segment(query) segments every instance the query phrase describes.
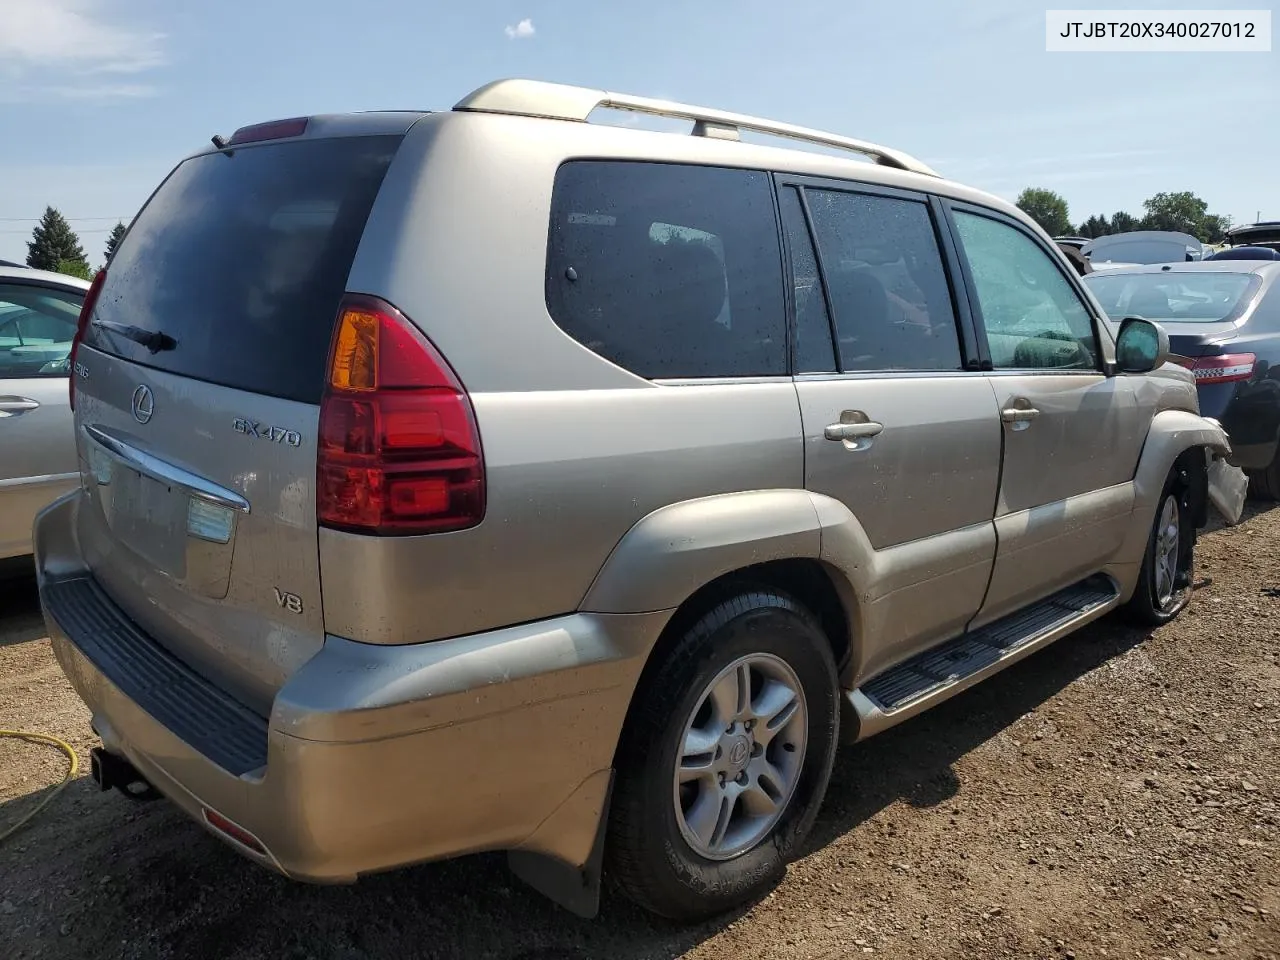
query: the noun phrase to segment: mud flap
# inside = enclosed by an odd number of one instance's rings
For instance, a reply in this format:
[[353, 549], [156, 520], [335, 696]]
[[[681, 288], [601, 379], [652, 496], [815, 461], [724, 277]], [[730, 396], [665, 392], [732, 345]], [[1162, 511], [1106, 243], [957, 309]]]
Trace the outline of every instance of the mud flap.
[[614, 781], [614, 772], [610, 769], [601, 808], [598, 812], [595, 832], [586, 861], [582, 866], [575, 866], [555, 857], [529, 850], [519, 849], [510, 850], [507, 855], [509, 868], [515, 876], [531, 887], [577, 916], [590, 920], [598, 914], [601, 894], [605, 836]]
[[1248, 487], [1248, 479], [1243, 470], [1228, 463], [1225, 458], [1213, 455], [1212, 451], [1206, 450], [1208, 499], [1227, 525], [1234, 525], [1239, 522], [1243, 513]]

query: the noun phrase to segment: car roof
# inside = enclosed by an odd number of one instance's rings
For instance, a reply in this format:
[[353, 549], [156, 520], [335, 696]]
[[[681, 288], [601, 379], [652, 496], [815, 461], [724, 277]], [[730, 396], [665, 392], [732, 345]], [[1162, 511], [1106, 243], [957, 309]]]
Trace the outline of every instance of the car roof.
[[[852, 180], [938, 194], [1001, 212], [1028, 225], [1035, 223], [1010, 201], [949, 179], [902, 151], [849, 137], [740, 114], [596, 89], [510, 78], [489, 83], [466, 96], [449, 111], [381, 111], [311, 115], [302, 134], [288, 139], [310, 139], [383, 133], [404, 134], [420, 123], [450, 123], [470, 117], [517, 118], [554, 124], [567, 152], [587, 156], [595, 145], [618, 144], [617, 156], [631, 153], [658, 162], [683, 162], [767, 170], [800, 175]], [[596, 107], [693, 122], [693, 132], [659, 131], [587, 119]], [[781, 141], [773, 145], [739, 139], [738, 129]], [[185, 159], [237, 148], [228, 143], [224, 148], [207, 145]], [[270, 137], [244, 144], [250, 148], [273, 142]], [[271, 127], [271, 121], [246, 128]]]
[[55, 286], [86, 293], [92, 284], [81, 279], [70, 275], [24, 267], [8, 267], [0, 266], [0, 282], [25, 282], [43, 286]]
[[[1246, 260], [1221, 260], [1213, 261], [1178, 262], [1163, 264], [1145, 264], [1126, 267], [1122, 272], [1127, 275], [1138, 273], [1154, 274], [1160, 273], [1256, 273], [1265, 276], [1280, 275], [1280, 261]], [[1104, 274], [1093, 273], [1088, 276], [1110, 275], [1111, 270]]]

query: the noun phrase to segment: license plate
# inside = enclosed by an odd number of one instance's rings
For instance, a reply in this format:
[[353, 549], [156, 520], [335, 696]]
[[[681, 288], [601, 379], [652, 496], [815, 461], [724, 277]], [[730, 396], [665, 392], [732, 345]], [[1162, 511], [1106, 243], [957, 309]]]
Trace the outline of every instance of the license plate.
[[168, 486], [121, 464], [113, 464], [108, 520], [115, 537], [159, 569], [173, 576], [181, 576], [185, 568], [186, 506], [188, 499], [185, 492]]

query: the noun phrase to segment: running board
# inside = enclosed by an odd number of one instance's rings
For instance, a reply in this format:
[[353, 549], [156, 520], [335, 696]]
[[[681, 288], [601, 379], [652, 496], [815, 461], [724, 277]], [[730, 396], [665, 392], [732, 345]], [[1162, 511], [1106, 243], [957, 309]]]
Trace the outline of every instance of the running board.
[[865, 682], [862, 686], [846, 693], [846, 709], [856, 713], [856, 740], [866, 739], [951, 697], [1113, 609], [1119, 603], [1119, 586], [1107, 576], [1099, 575], [1077, 583], [1037, 603], [916, 656]]

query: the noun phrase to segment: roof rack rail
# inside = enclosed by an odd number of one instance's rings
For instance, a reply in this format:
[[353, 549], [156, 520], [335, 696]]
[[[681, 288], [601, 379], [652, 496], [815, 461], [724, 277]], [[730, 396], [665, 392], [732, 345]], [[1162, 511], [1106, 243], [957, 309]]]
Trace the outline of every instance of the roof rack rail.
[[881, 165], [935, 177], [940, 176], [924, 163], [905, 153], [868, 142], [821, 131], [755, 117], [679, 103], [575, 86], [523, 79], [509, 79], [492, 82], [474, 91], [454, 106], [455, 111], [484, 112], [584, 122], [597, 108], [608, 108], [694, 121], [693, 135], [737, 141], [741, 129], [799, 141], [847, 150], [865, 155]]

